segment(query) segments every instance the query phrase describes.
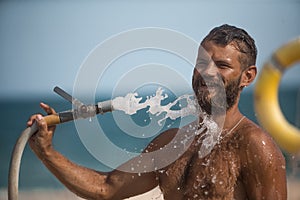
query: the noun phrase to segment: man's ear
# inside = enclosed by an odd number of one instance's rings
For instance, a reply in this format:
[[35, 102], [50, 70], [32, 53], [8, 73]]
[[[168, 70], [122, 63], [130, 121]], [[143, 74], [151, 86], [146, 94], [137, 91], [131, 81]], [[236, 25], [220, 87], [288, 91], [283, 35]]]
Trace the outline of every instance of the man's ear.
[[242, 73], [240, 85], [241, 88], [243, 88], [249, 85], [253, 82], [255, 78], [257, 73], [257, 69], [256, 66], [252, 65], [253, 66], [249, 66], [246, 70], [245, 69]]

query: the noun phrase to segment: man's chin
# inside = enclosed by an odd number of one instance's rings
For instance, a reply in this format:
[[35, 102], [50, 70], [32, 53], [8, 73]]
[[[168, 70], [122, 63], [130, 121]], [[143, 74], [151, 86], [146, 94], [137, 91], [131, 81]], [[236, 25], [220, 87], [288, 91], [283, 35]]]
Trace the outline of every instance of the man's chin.
[[225, 114], [227, 109], [226, 110], [226, 105], [220, 105], [215, 103], [211, 101], [211, 98], [210, 101], [205, 102], [201, 101], [198, 100], [199, 105], [202, 111], [206, 113], [206, 114], [210, 116], [213, 115], [221, 115]]

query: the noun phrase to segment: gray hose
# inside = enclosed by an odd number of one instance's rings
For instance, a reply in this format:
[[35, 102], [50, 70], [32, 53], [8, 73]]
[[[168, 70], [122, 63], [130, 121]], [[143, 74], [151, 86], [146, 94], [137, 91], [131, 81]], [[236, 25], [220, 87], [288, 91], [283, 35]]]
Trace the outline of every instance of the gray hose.
[[27, 128], [22, 132], [15, 145], [13, 151], [11, 158], [9, 171], [8, 184], [8, 200], [18, 200], [18, 195], [19, 175], [20, 165], [23, 152], [26, 145], [29, 139], [38, 129], [36, 124], [35, 122], [32, 126]]
[[[18, 200], [19, 173], [21, 160], [25, 147], [30, 137], [39, 129], [35, 121], [32, 126], [27, 128], [22, 132], [15, 145], [12, 154], [10, 164], [8, 182], [8, 200]], [[48, 125], [54, 125], [81, 118], [87, 118], [95, 116], [97, 114], [103, 114], [107, 112], [111, 112], [113, 109], [111, 100], [106, 100], [108, 101], [99, 102], [97, 107], [92, 105], [86, 106], [82, 109], [76, 110], [76, 112], [72, 111], [63, 112], [46, 116], [45, 119]]]

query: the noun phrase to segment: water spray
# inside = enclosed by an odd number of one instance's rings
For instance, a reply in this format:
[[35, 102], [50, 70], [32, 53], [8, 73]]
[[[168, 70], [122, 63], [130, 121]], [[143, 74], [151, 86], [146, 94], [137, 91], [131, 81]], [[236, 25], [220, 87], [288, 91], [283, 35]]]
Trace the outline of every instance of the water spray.
[[[186, 94], [179, 97], [174, 101], [166, 105], [162, 105], [162, 101], [169, 97], [167, 94], [163, 94], [163, 89], [159, 87], [154, 96], [148, 96], [146, 100], [142, 102], [142, 97], [138, 97], [138, 93], [129, 93], [123, 97], [117, 97], [111, 100], [103, 101], [99, 102], [94, 105], [86, 105], [73, 97], [59, 87], [55, 87], [53, 91], [74, 105], [74, 109], [61, 112], [45, 116], [44, 118], [48, 126], [59, 124], [79, 119], [90, 119], [98, 114], [102, 114], [116, 110], [122, 111], [126, 114], [131, 115], [137, 113], [139, 110], [147, 108], [149, 114], [163, 117], [158, 121], [158, 125], [163, 125], [160, 123], [168, 118], [172, 120], [189, 116], [201, 117], [203, 120], [202, 124], [204, 124], [209, 130], [209, 132], [218, 134], [220, 133], [218, 128], [208, 128], [211, 127], [218, 127], [214, 121], [213, 121], [202, 112], [197, 103], [193, 95]], [[26, 128], [19, 137], [14, 147], [10, 164], [8, 182], [8, 200], [18, 200], [18, 195], [19, 173], [22, 154], [27, 143], [31, 136], [38, 131], [38, 127], [35, 122], [31, 127]], [[216, 142], [212, 142], [209, 139], [209, 143], [204, 148], [205, 154], [209, 153]], [[178, 105], [179, 105], [180, 109], [172, 109]]]

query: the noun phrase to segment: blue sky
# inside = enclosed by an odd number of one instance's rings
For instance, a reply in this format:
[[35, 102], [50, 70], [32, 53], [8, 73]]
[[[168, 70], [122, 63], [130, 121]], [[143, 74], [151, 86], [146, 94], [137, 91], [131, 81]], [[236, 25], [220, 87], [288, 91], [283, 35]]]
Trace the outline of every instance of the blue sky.
[[[233, 0], [201, 0], [192, 0], [186, 1], [172, 0], [158, 1], [160, 0], [144, 1], [135, 0], [127, 1], [119, 1], [115, 0], [109, 1], [40, 1], [36, 0], [20, 1], [9, 1], [1, 0], [0, 5], [0, 86], [1, 98], [32, 96], [36, 97], [48, 95], [52, 95], [52, 88], [57, 85], [71, 92], [80, 67], [91, 51], [99, 44], [119, 33], [133, 29], [148, 27], [158, 27], [175, 30], [186, 35], [199, 43], [212, 27], [225, 23], [235, 25], [246, 29], [255, 39], [259, 51], [257, 66], [261, 67], [275, 49], [290, 40], [300, 36], [300, 0], [247, 0], [243, 1]], [[299, 76], [300, 72], [299, 64], [291, 69], [284, 75], [282, 84], [288, 87], [300, 87], [300, 82]], [[191, 72], [184, 74], [188, 80]]]

